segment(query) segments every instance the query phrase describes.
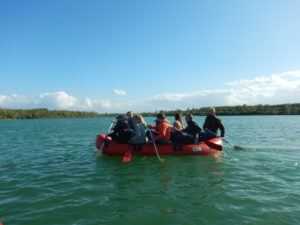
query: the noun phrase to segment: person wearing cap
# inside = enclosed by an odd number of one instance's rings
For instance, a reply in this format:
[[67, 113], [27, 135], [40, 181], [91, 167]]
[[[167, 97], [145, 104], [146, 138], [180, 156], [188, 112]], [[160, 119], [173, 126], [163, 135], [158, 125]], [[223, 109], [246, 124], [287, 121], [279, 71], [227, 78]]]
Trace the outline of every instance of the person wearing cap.
[[186, 124], [187, 122], [187, 127], [183, 129], [182, 130], [176, 137], [173, 141], [176, 144], [198, 144], [199, 132], [201, 132], [201, 129], [196, 122], [193, 121], [193, 115], [191, 114], [189, 114], [185, 116]]
[[133, 137], [134, 133], [134, 132], [130, 127], [127, 120], [126, 119], [123, 115], [120, 115], [115, 118], [117, 119], [116, 124], [113, 129], [113, 131], [111, 134], [107, 134], [112, 138], [112, 140], [118, 143], [128, 143], [129, 140]]
[[168, 121], [163, 113], [158, 113], [156, 117], [156, 119], [157, 125], [149, 125], [147, 126], [151, 129], [155, 129], [157, 132], [158, 133], [154, 133], [151, 131], [149, 132], [148, 130], [147, 135], [147, 136], [150, 140], [154, 140], [156, 144], [165, 144], [169, 143], [170, 139], [170, 122]]
[[221, 133], [220, 137], [224, 137], [225, 133], [225, 129], [224, 126], [219, 118], [216, 117], [216, 112], [215, 108], [211, 107], [212, 108], [209, 108], [208, 114], [206, 118], [203, 126], [204, 132], [201, 132], [200, 135], [200, 140], [207, 140], [212, 138], [217, 137], [217, 133], [220, 128]]

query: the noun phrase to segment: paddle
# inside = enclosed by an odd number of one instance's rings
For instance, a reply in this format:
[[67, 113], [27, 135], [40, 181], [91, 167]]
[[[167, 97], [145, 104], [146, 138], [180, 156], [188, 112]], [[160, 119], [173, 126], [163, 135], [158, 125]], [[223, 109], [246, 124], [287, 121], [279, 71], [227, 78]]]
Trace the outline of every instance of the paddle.
[[[105, 142], [105, 138], [101, 146], [97, 152], [95, 156], [96, 158], [100, 157], [103, 153], [102, 150], [104, 146]], [[113, 123], [112, 121], [110, 125], [110, 126], [107, 132], [106, 136], [107, 138], [107, 135], [110, 131], [112, 127]]]
[[130, 150], [126, 152], [123, 158], [123, 162], [130, 162], [132, 158], [132, 155]]
[[[236, 145], [235, 145], [229, 141], [227, 140], [223, 137], [222, 138], [223, 140], [230, 145], [236, 150], [244, 150], [244, 148], [240, 146]], [[209, 130], [205, 130], [214, 135], [216, 134], [212, 132]]]
[[219, 151], [222, 151], [222, 145], [217, 144], [209, 141], [210, 140], [204, 140], [204, 143], [210, 147]]
[[156, 154], [160, 162], [163, 163], [164, 161], [164, 159], [160, 158], [160, 155], [159, 155], [155, 141], [153, 137], [151, 129], [148, 131], [150, 131], [150, 135], [153, 143]]
[[233, 144], [229, 141], [223, 138], [223, 140], [233, 147], [234, 147], [235, 150], [245, 150], [243, 147], [236, 145]]

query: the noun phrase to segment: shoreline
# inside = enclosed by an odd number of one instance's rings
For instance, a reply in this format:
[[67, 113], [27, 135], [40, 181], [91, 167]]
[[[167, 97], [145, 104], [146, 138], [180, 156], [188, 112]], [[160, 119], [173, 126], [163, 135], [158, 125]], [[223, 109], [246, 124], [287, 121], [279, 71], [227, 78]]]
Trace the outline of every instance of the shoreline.
[[[31, 119], [49, 119], [72, 118], [106, 118], [115, 117], [119, 115], [123, 113], [102, 113], [81, 111], [59, 110], [50, 110], [45, 108], [29, 109], [14, 109], [0, 108], [0, 120], [8, 120]], [[218, 116], [258, 116], [287, 115], [300, 115], [300, 103], [294, 103], [292, 104], [268, 105], [259, 105], [249, 106], [245, 105], [231, 106], [216, 106], [215, 108]], [[150, 117], [154, 116], [159, 112], [163, 113], [167, 116], [173, 116], [177, 113], [186, 114], [192, 114], [195, 116], [206, 116], [208, 111], [209, 107], [203, 107], [199, 108], [195, 108], [183, 110], [179, 109], [173, 110], [162, 110], [154, 112], [146, 112], [138, 113], [145, 117]]]

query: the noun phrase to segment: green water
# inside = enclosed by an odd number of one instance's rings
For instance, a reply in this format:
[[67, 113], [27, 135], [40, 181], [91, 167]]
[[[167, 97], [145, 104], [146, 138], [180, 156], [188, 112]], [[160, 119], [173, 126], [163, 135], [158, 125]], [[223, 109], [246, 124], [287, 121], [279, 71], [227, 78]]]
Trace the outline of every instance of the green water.
[[[121, 157], [104, 156], [99, 159], [94, 159], [95, 147], [94, 143], [96, 134], [106, 132], [112, 119], [67, 119], [0, 121], [0, 220], [5, 225], [28, 224], [32, 225], [63, 224], [113, 224], [117, 225], [128, 224], [147, 225], [162, 224], [179, 225], [200, 224], [300, 224], [300, 116], [250, 116], [248, 117], [220, 117], [226, 127], [226, 138], [238, 145], [247, 147], [247, 151], [236, 151], [227, 145], [220, 156], [186, 156], [182, 157], [166, 156], [164, 165], [160, 163], [156, 157], [133, 157], [132, 162], [126, 164], [121, 162]], [[199, 117], [195, 120], [200, 124], [204, 122], [204, 117]], [[154, 118], [147, 118], [149, 122]]]

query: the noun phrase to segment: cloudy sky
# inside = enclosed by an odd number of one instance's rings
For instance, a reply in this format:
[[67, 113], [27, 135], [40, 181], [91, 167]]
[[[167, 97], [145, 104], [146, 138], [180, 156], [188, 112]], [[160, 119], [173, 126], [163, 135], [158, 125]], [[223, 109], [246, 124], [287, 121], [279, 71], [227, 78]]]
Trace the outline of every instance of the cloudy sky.
[[135, 0], [123, 1], [119, 0], [105, 1], [56, 0], [34, 1], [2, 0], [0, 6], [0, 108], [40, 108], [78, 110], [105, 112], [124, 112], [131, 110], [136, 112], [153, 111], [163, 109], [181, 109], [208, 106], [300, 103], [300, 88], [300, 0], [275, 1], [277, 0], [229, 1], [215, 0], [211, 1], [191, 0], [141, 1]]

